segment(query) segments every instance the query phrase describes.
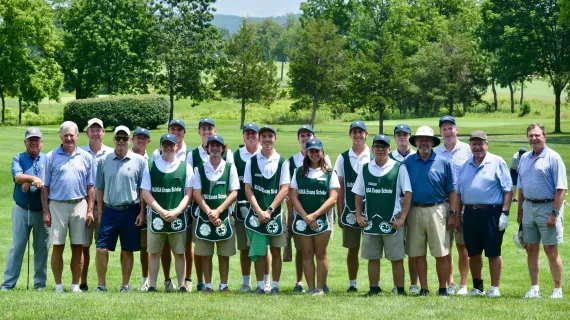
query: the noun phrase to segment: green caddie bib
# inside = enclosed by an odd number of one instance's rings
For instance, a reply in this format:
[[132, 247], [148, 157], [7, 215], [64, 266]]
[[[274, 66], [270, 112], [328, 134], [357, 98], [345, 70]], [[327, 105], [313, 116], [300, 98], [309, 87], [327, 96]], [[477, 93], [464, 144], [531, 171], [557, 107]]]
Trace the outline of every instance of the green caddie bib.
[[[210, 181], [206, 176], [203, 163], [198, 166], [198, 171], [200, 175], [203, 196], [207, 205], [211, 208], [218, 208], [225, 200], [229, 193], [229, 179], [232, 164], [226, 162], [222, 175], [217, 181]], [[202, 240], [214, 242], [226, 240], [233, 236], [233, 231], [230, 219], [229, 208], [222, 212], [219, 217], [222, 221], [221, 225], [217, 227], [210, 222], [206, 212], [198, 208], [199, 215], [197, 219], [195, 230], [196, 237]]]
[[234, 154], [234, 160], [238, 175], [240, 186], [237, 197], [236, 202], [235, 218], [240, 221], [244, 221], [248, 212], [250, 208], [250, 204], [246, 197], [245, 190], [245, 186], [243, 180], [245, 170], [246, 162], [241, 159], [239, 148]]
[[[298, 187], [298, 198], [304, 210], [309, 214], [314, 212], [320, 208], [325, 203], [329, 196], [329, 185], [332, 172], [327, 172], [317, 178], [312, 179], [305, 176], [302, 168], [297, 168], [295, 173]], [[330, 212], [321, 215], [315, 220], [320, 228], [316, 230], [311, 229], [309, 225], [307, 225], [301, 216], [295, 210], [295, 215], [292, 228], [294, 233], [304, 236], [313, 236], [330, 230], [329, 218]]]
[[399, 199], [399, 195], [396, 194], [399, 170], [401, 163], [396, 161], [392, 169], [382, 177], [378, 177], [371, 174], [369, 170], [369, 162], [363, 166], [363, 177], [365, 189], [365, 197], [366, 201], [364, 205], [364, 210], [363, 214], [367, 217], [368, 222], [368, 226], [363, 229], [363, 233], [374, 235], [390, 235], [394, 234], [398, 231], [393, 229], [391, 222], [395, 220], [394, 211], [396, 199]]
[[[192, 165], [194, 171], [200, 164], [204, 164], [205, 162], [200, 156], [199, 147], [191, 151]], [[193, 219], [197, 219], [199, 212], [199, 208], [192, 199], [189, 206], [189, 211]], [[227, 151], [223, 151], [222, 158], [225, 162], [226, 161], [227, 153]]]
[[[176, 169], [170, 173], [166, 173], [159, 170], [154, 162], [150, 162], [151, 193], [159, 205], [166, 210], [172, 210], [178, 207], [184, 196], [185, 192], [186, 170], [186, 161], [181, 161]], [[148, 206], [150, 221], [150, 228], [153, 233], [176, 233], [185, 231], [187, 227], [187, 221], [185, 212], [180, 213], [175, 220], [169, 223], [162, 219], [158, 213]]]
[[[280, 190], [280, 181], [282, 166], [285, 160], [283, 157], [280, 157], [278, 164], [278, 168], [275, 174], [270, 178], [265, 178], [261, 172], [258, 165], [257, 156], [251, 157], [251, 168], [252, 188], [258, 204], [262, 210], [266, 210], [271, 204]], [[282, 206], [280, 205], [275, 208], [271, 215], [271, 219], [268, 223], [262, 224], [259, 221], [258, 215], [253, 208], [250, 208], [246, 217], [245, 224], [246, 228], [250, 230], [264, 235], [275, 236], [282, 234], [283, 230], [283, 221]]]

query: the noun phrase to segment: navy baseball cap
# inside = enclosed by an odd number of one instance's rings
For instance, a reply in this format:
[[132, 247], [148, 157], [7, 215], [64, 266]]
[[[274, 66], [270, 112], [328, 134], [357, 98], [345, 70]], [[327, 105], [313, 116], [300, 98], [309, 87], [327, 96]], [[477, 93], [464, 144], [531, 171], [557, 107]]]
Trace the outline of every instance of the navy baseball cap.
[[214, 141], [219, 143], [223, 145], [224, 145], [224, 141], [223, 136], [215, 134], [217, 135], [212, 135], [208, 138], [207, 143], [208, 144]]
[[313, 139], [309, 139], [306, 144], [306, 148], [307, 150], [314, 149], [321, 150], [323, 149], [323, 145], [320, 139], [316, 138], [311, 138]]
[[164, 142], [171, 142], [172, 144], [176, 144], [176, 136], [172, 134], [164, 134], [161, 136], [160, 143], [161, 145]]
[[439, 120], [439, 126], [440, 128], [442, 124], [446, 122], [449, 122], [453, 124], [454, 125], [456, 125], [456, 122], [453, 116], [449, 115], [448, 115], [441, 117]]
[[263, 131], [270, 131], [276, 135], [276, 131], [272, 126], [266, 125], [262, 127], [261, 127], [259, 131], [260, 135]]
[[520, 148], [519, 150], [519, 154], [523, 154], [527, 152], [528, 151], [524, 148]]
[[359, 128], [365, 131], [367, 131], [367, 128], [364, 122], [359, 120], [355, 120], [357, 121], [353, 121], [350, 126], [349, 133], [352, 129], [356, 128]]
[[377, 142], [382, 142], [387, 145], [390, 146], [390, 141], [389, 136], [382, 134], [378, 134], [374, 137], [372, 145], [373, 143], [373, 145]]
[[394, 130], [394, 134], [396, 134], [398, 132], [404, 132], [408, 134], [411, 134], [411, 130], [409, 126], [406, 124], [399, 124], [395, 126]]
[[138, 128], [134, 131], [133, 137], [134, 136], [136, 136], [140, 134], [144, 134], [145, 135], [149, 138], [150, 138], [150, 133], [146, 128], [142, 128], [140, 127]]
[[31, 128], [28, 128], [25, 134], [25, 139], [28, 139], [32, 137], [37, 137], [41, 139], [42, 139], [42, 134], [39, 128], [33, 127], [29, 127]]
[[184, 120], [174, 119], [170, 121], [168, 127], [169, 128], [173, 125], [177, 125], [181, 126], [186, 132], [186, 128]]
[[307, 131], [313, 134], [314, 136], [314, 131], [312, 127], [308, 125], [304, 125], [300, 127], [299, 128], [297, 132], [298, 137], [302, 131]]
[[252, 130], [256, 132], [259, 132], [260, 129], [256, 123], [247, 123], [249, 124], [245, 124], [242, 129], [242, 132], [245, 132], [247, 130]]
[[202, 125], [209, 124], [213, 126], [215, 126], [215, 123], [213, 119], [211, 118], [204, 118], [199, 121], [198, 127], [199, 129]]

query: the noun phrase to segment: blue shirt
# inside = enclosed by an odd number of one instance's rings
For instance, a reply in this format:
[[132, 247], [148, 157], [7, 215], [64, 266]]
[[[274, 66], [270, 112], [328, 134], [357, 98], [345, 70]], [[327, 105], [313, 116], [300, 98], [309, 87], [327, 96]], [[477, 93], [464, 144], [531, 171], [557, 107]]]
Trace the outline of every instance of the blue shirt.
[[[434, 149], [434, 151], [436, 154], [445, 158], [450, 162], [452, 170], [453, 176], [454, 184], [458, 183], [457, 182], [459, 171], [465, 162], [471, 157], [472, 157], [472, 153], [469, 144], [459, 141], [458, 141], [452, 151], [448, 151], [444, 144], [441, 145]], [[455, 189], [458, 187], [455, 184]]]
[[49, 187], [49, 200], [71, 200], [83, 198], [87, 197], [87, 186], [94, 185], [94, 165], [92, 156], [86, 151], [78, 147], [71, 156], [67, 155], [60, 146], [56, 149], [48, 153], [46, 157], [47, 161], [45, 175], [44, 185]]
[[407, 167], [412, 188], [412, 203], [426, 204], [442, 202], [448, 198], [448, 193], [454, 190], [452, 171], [450, 163], [445, 158], [438, 155], [432, 151], [430, 158], [425, 161], [420, 158], [418, 153], [408, 156], [403, 162]]
[[474, 162], [474, 158], [472, 157], [466, 161], [459, 171], [456, 192], [461, 195], [462, 202], [466, 205], [484, 204], [493, 205], [502, 204], [504, 199], [504, 193], [512, 191], [512, 183], [510, 175], [509, 168], [503, 158], [487, 152], [487, 153], [481, 164], [477, 167]]
[[519, 165], [517, 186], [522, 190], [526, 199], [538, 200], [541, 199], [553, 199], [557, 189], [567, 190], [567, 181], [565, 164], [558, 153], [545, 146], [540, 155], [533, 159], [534, 151], [528, 152], [521, 156]]
[[[24, 174], [38, 177], [43, 180], [46, 163], [46, 155], [40, 152], [37, 158], [33, 159], [27, 151], [22, 153], [18, 154], [13, 157], [11, 170], [14, 181], [17, 174]], [[14, 189], [13, 198], [17, 205], [27, 210], [28, 204], [31, 211], [42, 211], [41, 196], [41, 190], [33, 186], [30, 186], [29, 193], [24, 193], [22, 190], [22, 185], [16, 183]]]

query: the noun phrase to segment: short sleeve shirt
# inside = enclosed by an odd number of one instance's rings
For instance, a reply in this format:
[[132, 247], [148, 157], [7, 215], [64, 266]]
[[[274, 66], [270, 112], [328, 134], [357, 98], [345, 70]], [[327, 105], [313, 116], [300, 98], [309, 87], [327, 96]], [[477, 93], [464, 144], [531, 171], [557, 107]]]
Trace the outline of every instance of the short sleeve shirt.
[[519, 173], [517, 185], [523, 192], [526, 199], [540, 200], [545, 199], [553, 199], [557, 190], [567, 190], [567, 181], [565, 164], [558, 153], [547, 147], [542, 150], [541, 154], [534, 158], [534, 151], [528, 152], [521, 156], [519, 167]]
[[484, 204], [491, 205], [503, 204], [504, 193], [512, 191], [512, 183], [508, 167], [505, 161], [500, 157], [488, 152], [487, 153], [481, 164], [477, 167], [472, 157], [466, 161], [459, 171], [457, 186], [456, 192], [461, 196], [462, 202], [466, 205]]
[[49, 187], [49, 199], [60, 201], [81, 199], [87, 197], [87, 187], [94, 184], [94, 162], [92, 156], [81, 148], [77, 147], [71, 156], [65, 153], [61, 146], [46, 155], [47, 160], [44, 183], [45, 186]]
[[[271, 178], [277, 172], [280, 156], [275, 150], [269, 158], [267, 158], [260, 152], [254, 155], [257, 159], [258, 166], [260, 171], [265, 178]], [[281, 175], [279, 178], [279, 185], [290, 184], [289, 167], [289, 161], [285, 160], [282, 164], [281, 169]], [[252, 185], [251, 168], [251, 159], [246, 162], [246, 165], [244, 175], [244, 183]]]
[[[204, 172], [207, 179], [211, 181], [215, 181], [219, 179], [223, 175], [225, 171], [226, 162], [222, 159], [219, 165], [215, 170], [209, 159], [204, 165]], [[235, 165], [232, 164], [230, 168], [229, 181], [229, 191], [234, 191], [240, 189], [238, 174]], [[194, 177], [192, 181], [192, 186], [194, 190], [202, 190], [201, 177], [199, 170], [196, 170]]]
[[106, 155], [98, 160], [98, 166], [96, 184], [97, 189], [104, 189], [103, 201], [106, 205], [117, 206], [126, 205], [140, 202], [140, 190], [144, 173], [147, 163], [143, 157], [128, 150], [127, 155], [122, 159], [117, 156], [115, 152]]
[[425, 162], [417, 153], [406, 158], [403, 163], [406, 165], [413, 191], [412, 196], [412, 202], [420, 204], [429, 204], [442, 202], [448, 198], [448, 193], [454, 190], [454, 184], [450, 162], [446, 159], [438, 155], [433, 150], [430, 156]]

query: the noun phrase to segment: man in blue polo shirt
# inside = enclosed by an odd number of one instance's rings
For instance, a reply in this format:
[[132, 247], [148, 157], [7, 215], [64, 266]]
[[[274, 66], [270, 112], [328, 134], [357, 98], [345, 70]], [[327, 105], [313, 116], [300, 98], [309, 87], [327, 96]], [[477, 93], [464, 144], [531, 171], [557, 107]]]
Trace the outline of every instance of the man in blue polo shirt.
[[554, 291], [550, 298], [563, 298], [561, 284], [563, 267], [558, 250], [558, 245], [563, 239], [564, 196], [567, 189], [567, 181], [565, 165], [559, 154], [546, 146], [546, 135], [544, 125], [533, 122], [527, 129], [527, 135], [532, 151], [525, 154], [520, 158], [518, 184], [519, 189], [518, 214], [518, 221], [523, 227], [523, 240], [527, 244], [526, 249], [528, 256], [528, 266], [531, 282], [531, 287], [524, 298], [540, 298], [540, 293], [538, 281], [539, 265], [539, 246], [541, 241], [548, 258], [551, 272], [554, 282]]
[[499, 284], [502, 268], [501, 246], [505, 229], [507, 228], [510, 204], [512, 199], [512, 184], [508, 166], [502, 158], [488, 152], [487, 135], [482, 131], [474, 131], [469, 138], [470, 146], [473, 156], [467, 160], [460, 169], [457, 178], [457, 187], [456, 191], [460, 198], [458, 202], [458, 208], [466, 207], [463, 216], [463, 232], [466, 246], [468, 253], [471, 272], [473, 280], [473, 289], [469, 292], [468, 296], [481, 296], [485, 294], [482, 276], [483, 261], [481, 255], [484, 250], [489, 262], [491, 281], [491, 287], [488, 297], [500, 297]]
[[81, 292], [79, 285], [81, 270], [82, 247], [85, 240], [86, 229], [92, 225], [93, 221], [94, 187], [94, 165], [92, 157], [88, 152], [78, 147], [76, 143], [78, 139], [78, 127], [74, 122], [66, 121], [60, 127], [61, 146], [47, 154], [44, 186], [41, 197], [44, 222], [50, 228], [50, 242], [53, 246], [52, 250], [51, 265], [56, 285], [56, 292], [60, 293], [64, 292], [62, 281], [63, 263], [63, 254], [68, 230], [70, 235], [71, 251], [71, 260], [70, 265], [72, 276], [71, 293]]
[[446, 159], [436, 154], [432, 148], [440, 144], [440, 139], [434, 136], [433, 130], [428, 126], [419, 127], [415, 135], [410, 138], [410, 143], [417, 148], [417, 153], [406, 158], [403, 162], [407, 167], [412, 187], [412, 206], [407, 219], [408, 227], [407, 239], [408, 255], [415, 258], [416, 266], [421, 286], [420, 295], [424, 296], [429, 294], [427, 275], [426, 244], [429, 244], [430, 252], [436, 259], [436, 266], [439, 283], [439, 296], [448, 296], [446, 285], [449, 267], [445, 258], [450, 252], [449, 228], [454, 228], [457, 222], [457, 210], [448, 210], [444, 200], [450, 199], [450, 208], [455, 208], [456, 195], [454, 189], [451, 165]]
[[26, 131], [24, 143], [27, 151], [14, 156], [12, 162], [12, 173], [15, 184], [13, 195], [15, 205], [12, 211], [12, 246], [8, 253], [2, 286], [1, 290], [9, 290], [15, 287], [20, 274], [23, 258], [30, 232], [33, 232], [34, 264], [34, 288], [39, 291], [43, 291], [46, 285], [47, 271], [48, 239], [49, 231], [43, 223], [41, 200], [41, 192], [46, 161], [46, 155], [41, 150], [43, 143], [41, 130], [32, 127]]

